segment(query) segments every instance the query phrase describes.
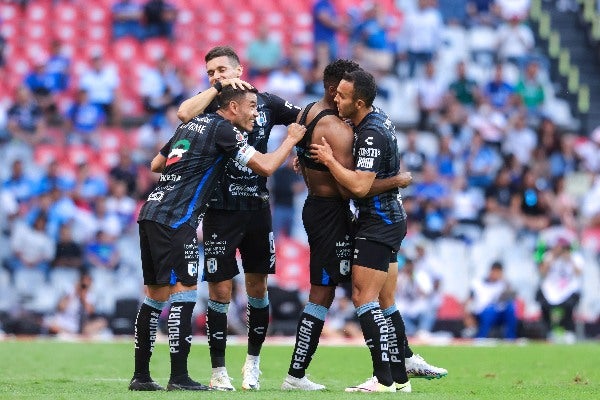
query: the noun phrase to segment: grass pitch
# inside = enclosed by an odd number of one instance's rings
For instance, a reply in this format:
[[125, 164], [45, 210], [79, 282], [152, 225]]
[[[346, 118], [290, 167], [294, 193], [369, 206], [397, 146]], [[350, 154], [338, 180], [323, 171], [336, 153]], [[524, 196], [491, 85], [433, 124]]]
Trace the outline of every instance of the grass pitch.
[[[127, 387], [133, 368], [133, 346], [131, 342], [97, 343], [68, 343], [50, 340], [16, 341], [0, 341], [0, 358], [2, 362], [0, 377], [0, 399], [199, 399], [243, 398], [248, 400], [261, 399], [354, 399], [373, 395], [358, 393], [344, 393], [343, 389], [350, 385], [360, 383], [370, 376], [370, 359], [366, 347], [320, 347], [308, 372], [313, 380], [327, 385], [328, 391], [315, 393], [285, 392], [278, 389], [286, 374], [292, 347], [265, 345], [261, 357], [261, 389], [258, 393], [241, 391], [241, 368], [245, 355], [245, 347], [229, 345], [227, 353], [228, 369], [238, 392], [128, 392]], [[448, 400], [523, 399], [531, 400], [568, 399], [600, 399], [600, 344], [596, 342], [566, 346], [543, 344], [514, 345], [502, 344], [495, 347], [469, 346], [427, 347], [415, 346], [414, 350], [424, 356], [429, 362], [449, 369], [449, 376], [439, 380], [412, 379], [413, 393], [375, 394], [379, 398], [399, 398]], [[210, 372], [207, 344], [197, 343], [192, 346], [189, 367], [191, 377], [208, 384]], [[164, 344], [157, 344], [152, 360], [151, 371], [155, 380], [166, 386], [169, 374], [168, 347]]]

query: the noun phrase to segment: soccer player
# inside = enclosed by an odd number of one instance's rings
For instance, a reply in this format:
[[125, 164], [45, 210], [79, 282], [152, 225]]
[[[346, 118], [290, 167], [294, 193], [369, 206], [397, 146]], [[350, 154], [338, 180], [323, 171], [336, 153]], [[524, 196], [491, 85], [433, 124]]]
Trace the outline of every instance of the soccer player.
[[[385, 178], [397, 175], [400, 166], [398, 149], [393, 124], [385, 113], [372, 105], [376, 95], [376, 84], [372, 75], [359, 69], [345, 74], [337, 89], [335, 100], [340, 117], [349, 119], [354, 127], [354, 152], [356, 159], [353, 169], [349, 169], [335, 159], [332, 149], [325, 138], [321, 139], [323, 144], [312, 144], [312, 153], [315, 159], [328, 167], [333, 177], [353, 195], [359, 213], [357, 222], [352, 270], [352, 299], [356, 309], [366, 343], [370, 349], [373, 366], [373, 376], [364, 383], [345, 389], [350, 392], [380, 392], [411, 391], [405, 369], [401, 381], [395, 383], [390, 364], [391, 356], [401, 354], [397, 340], [388, 342], [389, 324], [380, 307], [379, 298], [387, 280], [390, 261], [395, 258], [400, 244], [406, 233], [406, 214], [399, 199], [398, 187], [374, 196], [368, 196], [376, 177]], [[396, 357], [394, 361], [403, 363], [403, 357]]]
[[228, 159], [234, 159], [242, 166], [267, 176], [273, 173], [285, 160], [296, 143], [303, 135], [305, 128], [297, 124], [290, 124], [286, 137], [277, 150], [264, 155], [248, 143], [248, 133], [259, 116], [256, 90], [245, 90], [229, 87], [223, 89], [219, 100], [220, 108], [214, 113], [196, 117], [178, 127], [174, 135], [153, 160], [151, 166], [153, 172], [162, 171], [157, 187], [151, 192], [138, 217], [144, 281], [148, 293], [138, 312], [135, 327], [135, 371], [129, 386], [129, 390], [152, 391], [164, 389], [151, 379], [149, 365], [155, 341], [159, 316], [168, 299], [171, 303], [167, 323], [171, 365], [170, 379], [167, 386], [167, 390], [207, 390], [208, 387], [191, 379], [188, 374], [187, 361], [191, 345], [192, 332], [191, 317], [197, 298], [196, 294], [199, 256], [196, 230], [200, 219], [220, 178], [224, 175]]
[[[323, 81], [325, 93], [320, 101], [307, 105], [301, 113], [300, 123], [307, 126], [307, 132], [296, 148], [300, 167], [310, 192], [302, 213], [311, 251], [310, 270], [311, 286], [308, 303], [298, 325], [295, 346], [287, 376], [281, 387], [286, 390], [320, 390], [326, 387], [308, 380], [305, 373], [317, 348], [325, 317], [333, 300], [336, 285], [350, 278], [350, 257], [353, 247], [353, 236], [350, 229], [348, 194], [338, 185], [325, 166], [312, 160], [309, 153], [310, 143], [319, 143], [324, 136], [331, 145], [334, 156], [349, 168], [353, 166], [352, 144], [354, 139], [352, 129], [337, 117], [337, 109], [334, 99], [337, 87], [345, 72], [350, 72], [360, 68], [357, 63], [345, 60], [336, 60], [325, 68]], [[390, 276], [379, 298], [387, 320], [393, 319], [399, 326], [395, 329], [398, 342], [398, 354], [393, 354], [392, 359], [399, 358], [406, 354], [407, 363], [417, 359], [413, 354], [407, 342], [401, 317], [395, 308], [394, 297], [397, 274], [397, 259], [390, 266]], [[410, 173], [400, 173], [394, 177], [374, 180], [369, 194], [377, 194], [396, 187], [406, 187], [412, 180]], [[392, 364], [392, 373], [397, 382], [405, 382], [402, 377], [405, 366], [400, 358], [397, 364]], [[413, 369], [408, 372], [414, 377], [433, 371], [435, 367], [431, 366], [423, 360], [417, 371]]]
[[[234, 390], [225, 366], [225, 355], [227, 336], [227, 313], [232, 294], [232, 279], [239, 273], [235, 250], [239, 250], [245, 275], [245, 286], [247, 294], [248, 347], [246, 360], [242, 369], [242, 388], [248, 390], [259, 390], [260, 351], [266, 337], [269, 319], [269, 303], [267, 289], [267, 275], [275, 273], [275, 251], [268, 191], [266, 185], [266, 179], [235, 162], [229, 162], [221, 185], [215, 193], [203, 221], [204, 253], [204, 266], [203, 279], [208, 282], [209, 294], [207, 323], [212, 367], [211, 387], [220, 390]], [[243, 87], [250, 85], [241, 80], [243, 69], [238, 56], [232, 48], [227, 46], [219, 46], [210, 50], [205, 57], [207, 74], [212, 87], [183, 102], [178, 111], [178, 116], [183, 122], [205, 111], [211, 111], [215, 107], [214, 98], [222, 88], [230, 85]], [[258, 93], [258, 116], [253, 130], [249, 135], [249, 143], [259, 151], [266, 152], [271, 129], [275, 125], [288, 125], [295, 122], [300, 109], [277, 96], [267, 93]]]

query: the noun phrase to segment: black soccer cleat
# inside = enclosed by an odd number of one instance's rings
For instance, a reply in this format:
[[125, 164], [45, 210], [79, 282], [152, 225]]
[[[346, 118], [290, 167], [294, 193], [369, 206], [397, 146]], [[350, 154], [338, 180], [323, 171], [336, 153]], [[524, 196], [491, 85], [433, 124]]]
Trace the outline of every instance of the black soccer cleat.
[[166, 389], [169, 391], [181, 390], [192, 391], [209, 391], [210, 387], [202, 384], [191, 379], [188, 375], [184, 375], [174, 379], [170, 379]]
[[166, 389], [151, 379], [145, 381], [138, 378], [132, 378], [132, 379], [129, 385], [129, 391], [161, 391]]

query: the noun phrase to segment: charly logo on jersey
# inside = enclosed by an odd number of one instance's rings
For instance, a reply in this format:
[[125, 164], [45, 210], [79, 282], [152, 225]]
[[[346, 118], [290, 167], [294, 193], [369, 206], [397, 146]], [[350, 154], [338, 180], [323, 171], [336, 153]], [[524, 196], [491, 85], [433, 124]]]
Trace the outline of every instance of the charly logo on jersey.
[[373, 138], [374, 137], [370, 136], [365, 139], [365, 143], [370, 146], [374, 145], [373, 144]]
[[190, 146], [190, 141], [186, 139], [182, 139], [177, 141], [171, 149], [166, 162], [166, 167], [179, 161], [180, 161], [184, 154], [189, 150]]

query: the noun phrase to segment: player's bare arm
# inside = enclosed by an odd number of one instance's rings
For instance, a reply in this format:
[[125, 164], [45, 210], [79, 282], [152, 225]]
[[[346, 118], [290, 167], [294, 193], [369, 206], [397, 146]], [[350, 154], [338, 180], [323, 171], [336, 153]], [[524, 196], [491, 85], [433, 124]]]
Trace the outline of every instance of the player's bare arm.
[[322, 144], [311, 144], [311, 156], [317, 161], [327, 166], [334, 177], [340, 184], [350, 191], [353, 197], [361, 198], [367, 195], [375, 179], [376, 173], [367, 171], [353, 170], [346, 168], [338, 161], [335, 158], [331, 147], [325, 138], [322, 138]]
[[167, 158], [160, 153], [158, 153], [153, 159], [151, 162], [151, 171], [157, 173], [161, 173], [164, 169], [166, 165], [166, 162]]
[[248, 162], [247, 166], [256, 173], [262, 176], [270, 176], [283, 164], [296, 144], [302, 139], [306, 131], [306, 127], [297, 123], [293, 123], [288, 126], [287, 136], [276, 150], [270, 153], [263, 154], [257, 151]]
[[412, 182], [412, 176], [411, 172], [399, 172], [398, 174], [392, 177], [379, 179], [375, 179], [369, 191], [368, 196], [374, 196], [393, 189], [398, 188], [405, 188], [409, 186]]
[[[183, 123], [187, 123], [193, 118], [203, 112], [219, 93], [219, 91], [213, 85], [211, 87], [182, 102], [177, 112], [177, 116]], [[230, 85], [235, 88], [242, 88], [251, 89], [253, 86], [249, 83], [238, 78], [227, 78], [219, 81], [223, 87]]]

